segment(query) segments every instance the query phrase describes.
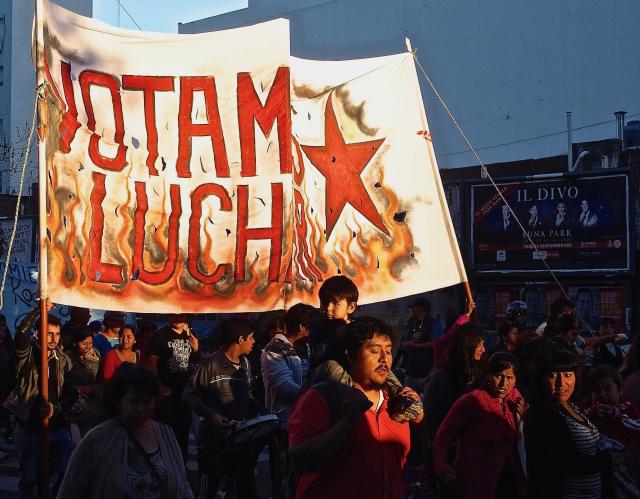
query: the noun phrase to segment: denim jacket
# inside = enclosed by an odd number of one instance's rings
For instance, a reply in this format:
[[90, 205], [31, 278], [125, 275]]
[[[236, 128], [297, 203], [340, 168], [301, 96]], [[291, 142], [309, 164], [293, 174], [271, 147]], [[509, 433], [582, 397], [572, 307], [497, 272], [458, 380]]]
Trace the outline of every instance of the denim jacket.
[[265, 404], [268, 409], [277, 414], [283, 427], [286, 428], [290, 410], [300, 394], [303, 379], [302, 362], [298, 354], [289, 341], [284, 335], [278, 334], [266, 346], [261, 357], [261, 366], [265, 390]]

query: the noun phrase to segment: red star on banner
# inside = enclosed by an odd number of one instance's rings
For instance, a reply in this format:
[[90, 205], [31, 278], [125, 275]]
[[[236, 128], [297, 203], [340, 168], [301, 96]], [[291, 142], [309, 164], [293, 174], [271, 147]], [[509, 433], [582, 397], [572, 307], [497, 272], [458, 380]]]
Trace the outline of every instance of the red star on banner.
[[325, 199], [325, 213], [327, 226], [326, 230], [328, 239], [339, 217], [347, 203], [363, 215], [376, 227], [386, 235], [390, 235], [381, 218], [361, 178], [361, 174], [384, 141], [383, 139], [347, 144], [340, 130], [332, 105], [331, 94], [327, 100], [325, 116], [325, 146], [302, 145], [303, 150], [311, 162], [322, 174], [326, 178]]

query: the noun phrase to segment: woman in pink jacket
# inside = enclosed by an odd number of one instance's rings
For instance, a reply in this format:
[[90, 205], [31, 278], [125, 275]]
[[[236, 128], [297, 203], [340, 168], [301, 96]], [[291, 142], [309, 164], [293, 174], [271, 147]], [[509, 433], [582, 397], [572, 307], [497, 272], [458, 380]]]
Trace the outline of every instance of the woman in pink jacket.
[[[525, 490], [525, 479], [518, 451], [519, 431], [519, 422], [524, 412], [525, 404], [515, 385], [518, 362], [515, 356], [507, 352], [497, 352], [489, 358], [484, 386], [465, 394], [454, 404], [437, 432], [433, 448], [435, 470], [443, 483], [443, 488], [464, 499], [522, 498]], [[457, 441], [455, 460], [452, 466], [447, 460], [449, 449]]]

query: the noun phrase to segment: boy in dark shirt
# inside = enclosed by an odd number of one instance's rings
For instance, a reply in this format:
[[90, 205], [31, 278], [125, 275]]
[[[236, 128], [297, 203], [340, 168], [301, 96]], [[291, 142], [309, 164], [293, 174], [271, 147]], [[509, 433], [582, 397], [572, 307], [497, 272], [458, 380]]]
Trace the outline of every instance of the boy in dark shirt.
[[183, 397], [192, 410], [204, 419], [200, 427], [199, 438], [200, 443], [199, 460], [201, 491], [200, 498], [215, 498], [222, 478], [227, 474], [234, 481], [238, 497], [257, 498], [254, 472], [259, 452], [267, 441], [250, 442], [242, 447], [227, 445], [226, 438], [236, 422], [255, 416], [265, 409], [251, 394], [251, 367], [246, 357], [251, 351], [255, 343], [253, 327], [248, 320], [240, 318], [222, 320], [219, 331], [224, 341], [223, 346], [197, 368], [186, 388]]
[[182, 394], [189, 378], [189, 370], [190, 364], [196, 361], [199, 348], [198, 338], [192, 334], [188, 324], [188, 316], [184, 314], [168, 314], [168, 326], [160, 329], [155, 333], [149, 347], [149, 363], [151, 368], [157, 374], [162, 386], [163, 397], [158, 401], [156, 412], [157, 419], [171, 427], [181, 448], [185, 464], [188, 456], [188, 438], [191, 421], [191, 410], [182, 400]]

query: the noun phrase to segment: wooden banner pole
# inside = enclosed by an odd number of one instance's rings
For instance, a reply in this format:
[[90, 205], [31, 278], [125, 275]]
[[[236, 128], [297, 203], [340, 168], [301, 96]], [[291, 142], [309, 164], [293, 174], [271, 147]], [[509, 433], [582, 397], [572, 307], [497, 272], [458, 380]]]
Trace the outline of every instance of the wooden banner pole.
[[464, 280], [463, 284], [465, 289], [467, 300], [467, 305], [468, 307], [472, 305], [475, 307], [475, 304], [473, 298], [472, 293], [469, 282]]
[[[43, 404], [48, 404], [49, 400], [48, 343], [48, 296], [47, 273], [47, 252], [48, 248], [47, 233], [46, 202], [46, 153], [43, 132], [43, 120], [44, 90], [41, 85], [45, 82], [42, 69], [44, 44], [42, 12], [42, 0], [35, 0], [36, 58], [36, 79], [37, 85], [36, 96], [39, 110], [38, 117], [38, 162], [39, 174], [38, 178], [39, 192], [39, 240], [40, 244], [39, 265], [40, 323], [40, 332], [39, 336], [41, 353], [40, 362], [40, 396]], [[41, 423], [40, 453], [38, 491], [39, 499], [49, 499], [49, 434], [48, 417], [44, 416]]]
[[[43, 404], [48, 404], [49, 398], [48, 381], [48, 311], [46, 295], [43, 297], [41, 292], [40, 305], [40, 333], [39, 337], [40, 341], [41, 356], [40, 361], [41, 365], [40, 374], [40, 393]], [[39, 499], [49, 499], [49, 438], [48, 417], [41, 419], [41, 435], [39, 443], [40, 447], [40, 460], [38, 490]]]

